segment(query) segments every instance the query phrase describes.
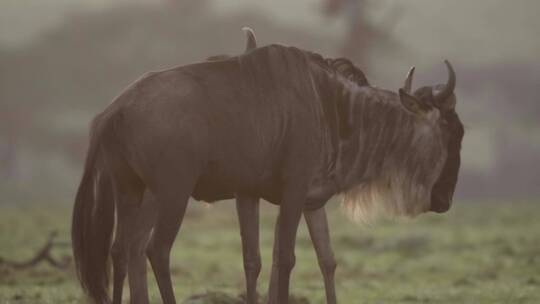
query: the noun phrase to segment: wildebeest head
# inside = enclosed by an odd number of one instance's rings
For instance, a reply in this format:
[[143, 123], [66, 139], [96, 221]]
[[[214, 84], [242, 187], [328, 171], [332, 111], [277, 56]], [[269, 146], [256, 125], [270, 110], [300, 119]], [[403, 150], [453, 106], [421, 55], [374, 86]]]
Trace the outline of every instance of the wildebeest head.
[[400, 91], [400, 98], [404, 106], [418, 115], [430, 115], [430, 112], [434, 112], [436, 116], [433, 120], [441, 131], [442, 138], [447, 154], [443, 169], [432, 190], [430, 211], [441, 213], [446, 211], [450, 208], [457, 180], [460, 164], [460, 156], [461, 144], [464, 133], [464, 128], [455, 110], [456, 102], [456, 97], [454, 93], [456, 82], [456, 76], [452, 66], [448, 61], [445, 61], [449, 74], [449, 78], [447, 84], [442, 84], [431, 87], [421, 87], [411, 94], [412, 80], [414, 72], [414, 67], [410, 71], [404, 86]]
[[403, 87], [399, 90], [399, 94], [381, 89], [370, 87], [359, 88], [352, 99], [350, 113], [350, 135], [342, 141], [343, 150], [341, 160], [341, 169], [345, 177], [344, 201], [345, 206], [353, 217], [365, 220], [377, 213], [411, 216], [427, 211], [444, 212], [450, 208], [459, 170], [461, 141], [464, 133], [463, 127], [455, 110], [456, 98], [454, 94], [456, 76], [450, 63], [446, 61], [449, 73], [449, 78], [446, 84], [420, 88], [411, 93], [414, 68], [409, 72]]

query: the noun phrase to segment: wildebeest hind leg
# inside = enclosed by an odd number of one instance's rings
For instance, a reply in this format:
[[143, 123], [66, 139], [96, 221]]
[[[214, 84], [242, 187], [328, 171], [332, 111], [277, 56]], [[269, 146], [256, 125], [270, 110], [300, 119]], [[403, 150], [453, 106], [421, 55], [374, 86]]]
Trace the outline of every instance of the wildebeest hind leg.
[[128, 270], [128, 276], [130, 292], [130, 304], [149, 304], [147, 281], [146, 245], [150, 237], [150, 230], [148, 234], [144, 235], [131, 246]]
[[153, 190], [155, 198], [157, 202], [158, 212], [157, 218], [151, 240], [148, 246], [147, 253], [149, 259], [156, 278], [163, 302], [166, 304], [176, 303], [171, 281], [170, 268], [170, 253], [172, 246], [182, 222], [186, 208], [198, 175], [198, 171], [186, 161], [186, 166], [176, 170], [170, 167], [168, 172], [164, 170], [157, 170], [162, 173]]
[[154, 199], [149, 191], [145, 191], [143, 202], [138, 211], [137, 218], [132, 228], [136, 230], [135, 237], [130, 246], [128, 272], [128, 276], [130, 292], [130, 304], [145, 304], [149, 303], [147, 283], [146, 249], [151, 233], [151, 231], [155, 223], [157, 215], [157, 210]]
[[318, 261], [324, 280], [327, 302], [329, 304], [336, 304], [337, 300], [335, 290], [334, 275], [336, 267], [336, 263], [331, 246], [327, 216], [324, 207], [321, 208], [313, 211], [305, 211], [304, 215], [308, 228], [312, 242], [316, 252]]
[[236, 204], [239, 221], [242, 242], [243, 258], [246, 283], [246, 304], [257, 304], [257, 293], [256, 291], [257, 281], [261, 268], [261, 260], [259, 242], [259, 202], [258, 198], [240, 194], [236, 194]]
[[129, 259], [129, 247], [133, 237], [133, 227], [142, 196], [144, 190], [143, 186], [135, 187], [122, 186], [120, 182], [115, 182], [115, 199], [117, 214], [117, 225], [114, 243], [111, 249], [111, 253], [113, 265], [113, 304], [121, 304], [122, 300], [123, 286], [127, 271]]

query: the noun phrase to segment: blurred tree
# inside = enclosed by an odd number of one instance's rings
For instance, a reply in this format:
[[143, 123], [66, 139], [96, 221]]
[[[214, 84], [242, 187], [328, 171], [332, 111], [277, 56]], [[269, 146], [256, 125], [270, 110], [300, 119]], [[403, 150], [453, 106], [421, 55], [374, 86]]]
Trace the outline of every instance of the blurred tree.
[[369, 53], [374, 49], [378, 47], [386, 49], [397, 49], [401, 50], [401, 45], [393, 38], [392, 34], [393, 30], [399, 19], [400, 15], [399, 7], [395, 6], [391, 7], [381, 22], [374, 22], [370, 16], [371, 12], [376, 6], [368, 0], [324, 0], [323, 5], [323, 13], [331, 17], [342, 16], [346, 19], [347, 31], [341, 51], [341, 55], [355, 62], [362, 68], [369, 69]]
[[[31, 202], [35, 199], [51, 201], [64, 201], [72, 198], [84, 159], [87, 144], [88, 124], [93, 115], [105, 107], [123, 88], [146, 72], [199, 61], [218, 53], [240, 53], [245, 40], [240, 29], [247, 24], [255, 28], [265, 40], [292, 44], [308, 49], [321, 49], [318, 33], [296, 28], [283, 27], [264, 15], [251, 12], [243, 12], [232, 15], [216, 15], [209, 7], [207, 0], [191, 1], [165, 2], [161, 5], [122, 4], [106, 10], [82, 12], [71, 15], [63, 24], [46, 32], [38, 39], [18, 48], [9, 49], [0, 47], [0, 146], [0, 190], [2, 194], [0, 204]], [[1, 177], [9, 175], [9, 179]]]

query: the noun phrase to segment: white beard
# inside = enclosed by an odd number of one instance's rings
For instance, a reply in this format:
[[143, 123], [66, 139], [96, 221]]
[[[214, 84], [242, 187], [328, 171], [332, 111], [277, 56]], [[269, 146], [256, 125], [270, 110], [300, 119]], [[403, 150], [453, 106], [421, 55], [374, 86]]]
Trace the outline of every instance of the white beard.
[[431, 178], [427, 185], [418, 182], [411, 179], [410, 175], [398, 174], [401, 172], [396, 172], [390, 176], [368, 182], [362, 183], [354, 187], [343, 193], [343, 201], [342, 205], [348, 217], [355, 222], [368, 223], [380, 218], [389, 218], [402, 217], [411, 218], [429, 210], [431, 199], [431, 190], [437, 177]]

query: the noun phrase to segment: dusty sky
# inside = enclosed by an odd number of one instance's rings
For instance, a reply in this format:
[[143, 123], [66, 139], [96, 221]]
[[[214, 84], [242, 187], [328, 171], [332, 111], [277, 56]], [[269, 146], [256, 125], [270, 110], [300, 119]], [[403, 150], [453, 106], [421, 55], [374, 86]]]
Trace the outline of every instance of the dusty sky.
[[[540, 11], [540, 0], [521, 0], [517, 1], [499, 0], [476, 1], [462, 0], [445, 1], [439, 0], [382, 0], [374, 3], [374, 19], [382, 19], [388, 7], [399, 6], [403, 13], [400, 21], [395, 30], [402, 41], [416, 53], [428, 57], [443, 53], [467, 62], [479, 63], [510, 60], [520, 62], [535, 61], [540, 51], [540, 20], [537, 16]], [[17, 46], [31, 41], [49, 28], [60, 25], [65, 18], [73, 12], [87, 10], [102, 10], [127, 0], [56, 0], [1, 0], [0, 5], [0, 44], [7, 46]], [[271, 16], [282, 22], [316, 30], [324, 34], [341, 35], [343, 22], [326, 19], [319, 13], [321, 0], [257, 0], [211, 0], [214, 10], [219, 13], [232, 13], [238, 10], [247, 8], [264, 11]], [[132, 2], [136, 1], [150, 5], [155, 5], [166, 0], [128, 0]], [[439, 35], [446, 35], [448, 39], [441, 40]]]
[[[406, 72], [412, 64], [418, 66], [415, 86], [446, 79], [446, 72], [441, 60], [450, 59], [462, 77], [473, 73], [482, 74], [489, 82], [480, 83], [469, 75], [475, 92], [458, 91], [462, 116], [467, 128], [462, 156], [464, 167], [479, 171], [495, 168], [498, 153], [497, 138], [501, 130], [512, 133], [512, 138], [519, 136], [528, 136], [524, 141], [540, 145], [537, 129], [514, 130], [519, 124], [514, 120], [512, 130], [499, 122], [506, 118], [507, 113], [491, 105], [515, 104], [514, 98], [508, 98], [492, 88], [508, 78], [498, 79], [495, 71], [508, 71], [508, 67], [534, 67], [533, 81], [538, 78], [540, 46], [540, 0], [527, 0], [370, 0], [372, 23], [382, 22], [392, 8], [401, 12], [401, 17], [394, 28], [394, 34], [405, 51], [390, 55], [377, 51], [369, 63], [376, 67], [369, 75], [372, 83], [388, 88], [397, 88], [401, 85]], [[104, 11], [116, 5], [138, 2], [144, 5], [154, 6], [173, 0], [0, 0], [0, 49], [23, 47], [39, 38], [41, 34], [59, 26], [73, 14], [88, 11]], [[255, 11], [275, 20], [277, 24], [286, 24], [288, 28], [297, 27], [318, 34], [325, 46], [331, 39], [338, 48], [341, 36], [346, 32], [344, 19], [324, 17], [321, 13], [321, 0], [209, 0], [216, 14], [232, 14], [245, 9]], [[72, 168], [64, 168], [58, 172], [67, 176], [55, 177], [63, 181], [70, 181]], [[55, 168], [65, 165], [60, 155], [54, 155], [54, 164], [49, 161], [43, 163], [53, 164]], [[75, 124], [81, 124], [78, 112], [66, 116]], [[262, 44], [281, 41], [268, 41], [262, 34], [259, 39]], [[64, 120], [60, 128], [73, 127]], [[494, 70], [481, 70], [487, 67], [499, 67]], [[527, 134], [536, 132], [536, 137]], [[233, 34], [240, 37], [239, 31]], [[538, 96], [532, 92], [529, 96]]]

